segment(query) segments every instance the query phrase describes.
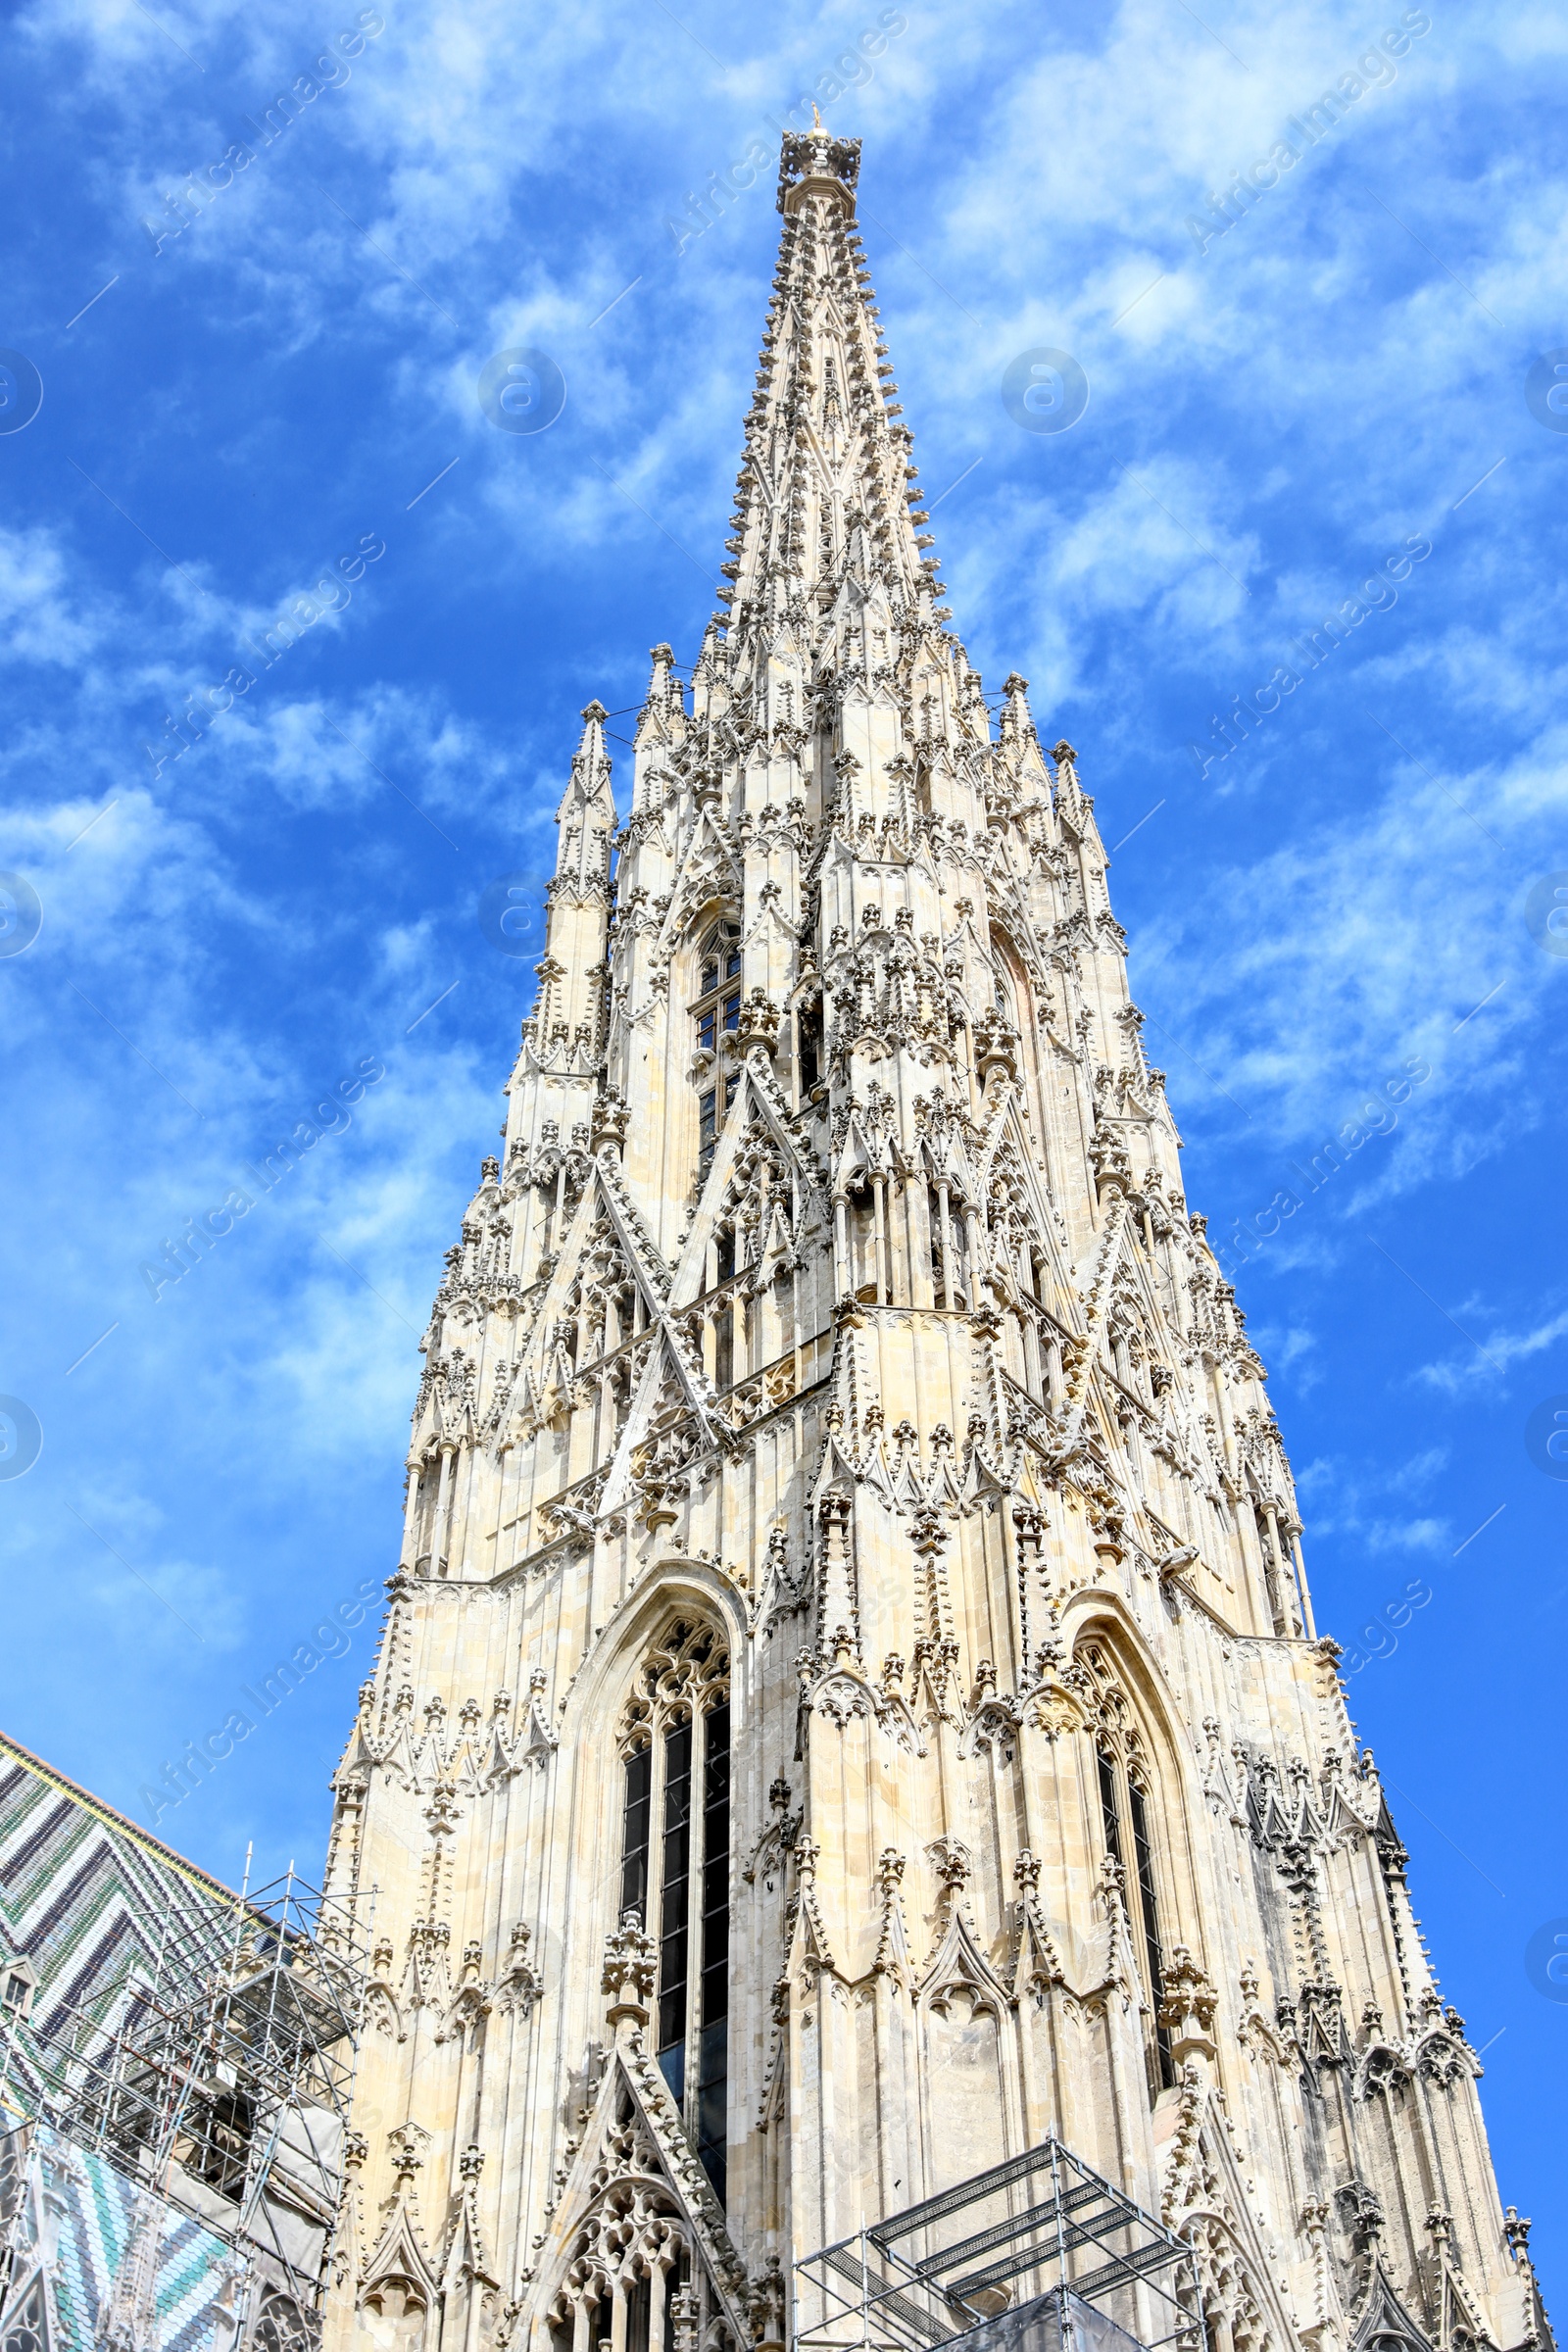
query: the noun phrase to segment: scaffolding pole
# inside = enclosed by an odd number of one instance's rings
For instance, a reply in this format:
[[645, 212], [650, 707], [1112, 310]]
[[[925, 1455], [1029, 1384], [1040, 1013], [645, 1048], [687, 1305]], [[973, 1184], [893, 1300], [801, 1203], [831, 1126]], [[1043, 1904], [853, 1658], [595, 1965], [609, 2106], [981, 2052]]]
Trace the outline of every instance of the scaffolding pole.
[[285, 1877], [173, 1928], [165, 1918], [150, 1980], [123, 1982], [102, 2015], [57, 2000], [27, 2035], [36, 2118], [242, 2250], [305, 2312], [318, 2309], [325, 2254], [336, 2220], [368, 1970], [356, 1903], [330, 1900], [306, 1885], [291, 1866]]

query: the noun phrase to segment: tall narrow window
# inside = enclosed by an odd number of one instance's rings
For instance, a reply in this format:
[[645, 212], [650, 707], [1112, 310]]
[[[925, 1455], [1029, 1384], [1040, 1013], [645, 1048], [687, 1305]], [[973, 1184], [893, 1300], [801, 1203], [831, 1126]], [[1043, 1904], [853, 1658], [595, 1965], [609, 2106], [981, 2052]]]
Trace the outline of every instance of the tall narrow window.
[[1168, 2028], [1157, 2020], [1163, 1997], [1161, 1950], [1152, 1854], [1149, 1837], [1145, 1794], [1137, 1782], [1128, 1776], [1129, 1808], [1147, 1965], [1155, 2016], [1155, 2040], [1161, 2085], [1169, 2088], [1175, 2081]]
[[739, 925], [723, 920], [713, 926], [702, 943], [698, 994], [691, 1007], [699, 1049], [713, 1052], [719, 1030], [734, 1032], [738, 1027], [742, 963]]
[[728, 2076], [730, 1718], [727, 1651], [711, 1628], [690, 1619], [672, 1625], [642, 1670], [623, 1724], [624, 1782], [621, 1908], [636, 1910], [656, 1942], [655, 2047], [659, 2064], [716, 2195], [724, 2196]]
[[691, 1859], [692, 1726], [689, 1720], [667, 1732], [664, 1744], [664, 1786], [657, 2051], [659, 2062], [677, 2103], [684, 2097], [690, 1928], [689, 1905]]
[[1157, 2021], [1163, 1994], [1162, 1960], [1155, 1886], [1145, 1792], [1129, 1774], [1126, 1780], [1127, 1816], [1131, 1829], [1132, 1884], [1128, 1879], [1117, 1766], [1105, 1749], [1097, 1750], [1099, 1790], [1106, 1851], [1121, 1865], [1128, 1912], [1142, 1940], [1147, 1981], [1153, 2014], [1153, 2060], [1160, 2087], [1170, 2087], [1175, 2082], [1168, 2028]]
[[801, 1094], [804, 1099], [808, 1097], [819, 1082], [822, 1033], [822, 1020], [820, 1004], [802, 1007], [797, 1016], [798, 1053]]
[[623, 1848], [621, 1912], [632, 1911], [645, 1924], [647, 1909], [653, 1757], [651, 1748], [646, 1746], [626, 1759], [623, 1812]]
[[710, 1709], [703, 1719], [704, 1759], [703, 1865], [701, 1902], [701, 1976], [697, 2123], [698, 2153], [720, 2203], [724, 2201], [727, 2100], [727, 2016], [728, 2012], [730, 1721], [727, 1701]]
[[635, 2280], [626, 2296], [626, 2320], [625, 2340], [626, 2352], [649, 2352], [651, 2331], [652, 2302], [652, 2280], [650, 2275], [645, 2275]]
[[1099, 1782], [1103, 1831], [1107, 1851], [1122, 1868], [1125, 1885], [1125, 1865], [1122, 1848], [1115, 1780], [1115, 1768], [1111, 1757], [1102, 1749], [1097, 1751]]
[[928, 1187], [928, 1220], [930, 1240], [931, 1278], [935, 1302], [944, 1307], [961, 1307], [967, 1304], [966, 1273], [961, 1228], [964, 1205], [961, 1197], [955, 1200], [947, 1182]]

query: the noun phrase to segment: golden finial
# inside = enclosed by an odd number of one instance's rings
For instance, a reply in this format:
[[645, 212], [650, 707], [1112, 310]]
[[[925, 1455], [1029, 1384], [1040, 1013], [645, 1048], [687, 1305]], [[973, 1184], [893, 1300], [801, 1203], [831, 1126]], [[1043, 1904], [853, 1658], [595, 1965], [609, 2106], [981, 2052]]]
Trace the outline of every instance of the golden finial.
[[813, 126], [815, 130], [820, 131], [824, 128], [816, 104], [813, 100], [812, 104], [813, 120]]

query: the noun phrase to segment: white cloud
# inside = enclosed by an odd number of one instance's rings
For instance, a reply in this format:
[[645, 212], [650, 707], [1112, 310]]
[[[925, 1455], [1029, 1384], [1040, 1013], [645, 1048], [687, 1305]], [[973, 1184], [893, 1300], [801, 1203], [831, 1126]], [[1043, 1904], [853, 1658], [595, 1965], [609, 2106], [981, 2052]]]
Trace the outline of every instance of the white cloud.
[[1568, 1335], [1568, 1307], [1520, 1329], [1495, 1328], [1491, 1313], [1477, 1301], [1465, 1300], [1458, 1310], [1468, 1328], [1475, 1330], [1477, 1345], [1418, 1367], [1413, 1377], [1420, 1383], [1450, 1396], [1458, 1396], [1494, 1381], [1512, 1366], [1540, 1355]]

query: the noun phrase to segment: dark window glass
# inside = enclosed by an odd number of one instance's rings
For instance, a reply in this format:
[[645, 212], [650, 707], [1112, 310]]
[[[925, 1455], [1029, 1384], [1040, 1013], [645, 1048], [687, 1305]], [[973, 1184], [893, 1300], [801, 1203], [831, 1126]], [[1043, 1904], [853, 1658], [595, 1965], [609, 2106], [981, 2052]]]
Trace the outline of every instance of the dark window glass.
[[651, 1827], [652, 1748], [646, 1748], [626, 1760], [623, 1816], [623, 1852], [621, 1911], [634, 1910], [640, 1922], [646, 1922], [650, 1835]]
[[[657, 1936], [658, 1971], [655, 1994], [655, 2047], [661, 2070], [681, 2111], [715, 2194], [724, 2197], [728, 2085], [730, 1709], [722, 1698], [699, 1721], [671, 1725], [657, 1743], [626, 1759], [623, 1815], [622, 1908], [634, 1910]], [[670, 1627], [666, 1645], [696, 1667], [724, 1672], [728, 1660], [712, 1633], [687, 1623]], [[642, 2316], [628, 2304], [626, 2352], [648, 2352], [662, 2310], [659, 2281]], [[659, 1857], [657, 1917], [651, 1917], [651, 1874], [656, 1841]], [[648, 1668], [647, 1681], [656, 1685], [658, 1668]]]
[[704, 1175], [710, 1164], [716, 1141], [717, 1115], [717, 1091], [710, 1091], [700, 1097], [699, 1151], [699, 1164]]
[[625, 2344], [627, 2352], [649, 2352], [652, 2293], [650, 2278], [645, 2275], [634, 2282], [627, 2296]]
[[735, 1271], [735, 1238], [733, 1232], [721, 1232], [715, 1239], [715, 1264], [716, 1278], [720, 1283], [732, 1277]]
[[702, 2017], [705, 2025], [727, 2015], [729, 1909], [730, 1714], [727, 1702], [712, 1707], [704, 1719], [705, 1741], [702, 1919]]
[[[1151, 1993], [1156, 2016], [1162, 1999], [1162, 1972], [1155, 1890], [1144, 1792], [1132, 1779], [1128, 1779], [1129, 1808], [1142, 1922]], [[1168, 2028], [1156, 2022], [1155, 2035], [1161, 2084], [1168, 2088], [1175, 2082]]]
[[724, 2157], [727, 2102], [727, 2012], [728, 2007], [730, 1721], [728, 1703], [720, 1703], [704, 1718], [703, 1855], [701, 1956], [701, 2007], [697, 2129], [697, 2149], [716, 2195], [723, 2201], [725, 2186]]
[[715, 1322], [714, 1341], [714, 1387], [721, 1391], [732, 1386], [734, 1375], [733, 1315], [727, 1304], [721, 1310]]
[[664, 1786], [657, 2052], [676, 2101], [683, 2100], [689, 1948], [688, 1919], [691, 1843], [693, 1728], [689, 1721], [667, 1732], [664, 1744]]
[[738, 926], [727, 922], [718, 924], [706, 940], [698, 974], [698, 995], [691, 1006], [700, 1050], [714, 1051], [719, 1026], [731, 1032], [738, 1027], [739, 992], [730, 993], [730, 984], [740, 978], [742, 962]]
[[1116, 1791], [1114, 1767], [1111, 1759], [1104, 1751], [1097, 1751], [1100, 1792], [1104, 1838], [1107, 1852], [1124, 1868]]
[[797, 1029], [801, 1091], [808, 1095], [819, 1082], [821, 1024], [820, 1012], [814, 1008], [802, 1009], [798, 1017]]

